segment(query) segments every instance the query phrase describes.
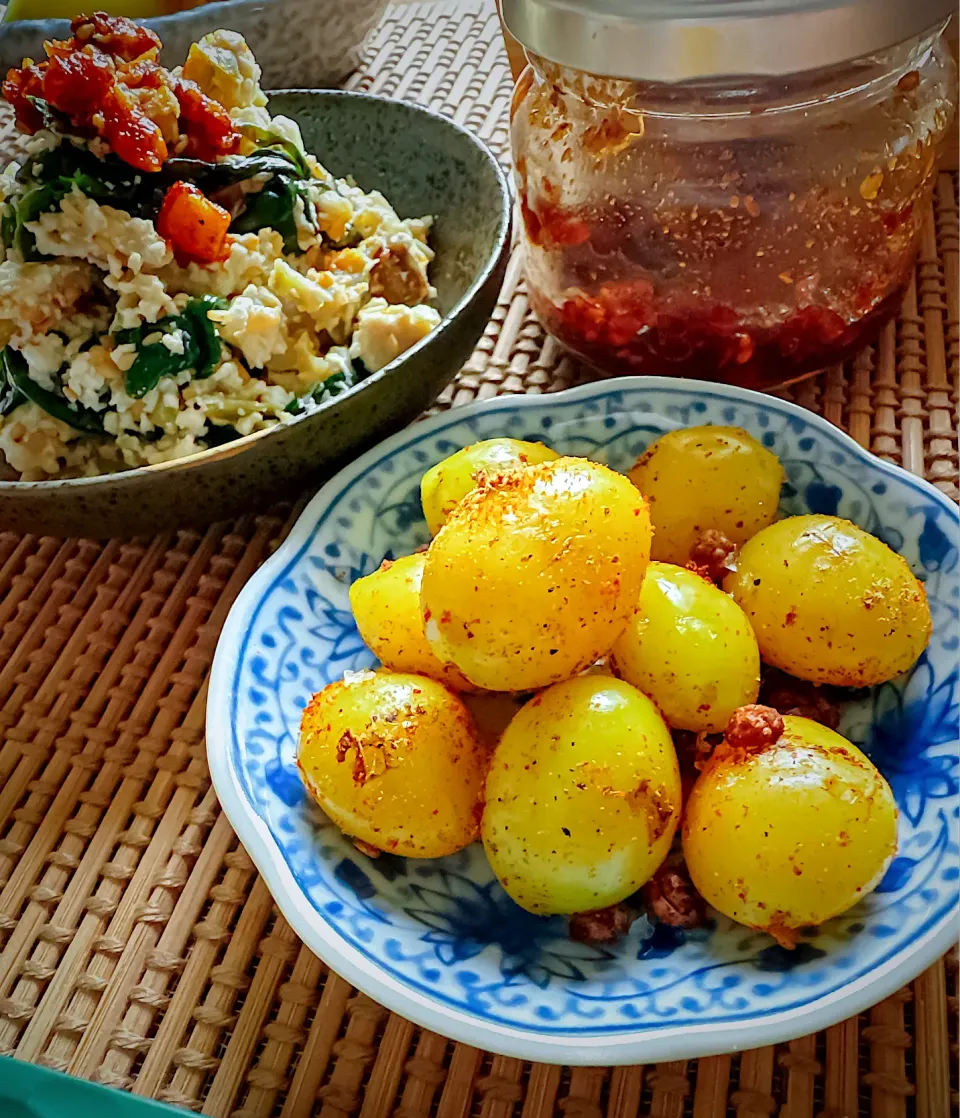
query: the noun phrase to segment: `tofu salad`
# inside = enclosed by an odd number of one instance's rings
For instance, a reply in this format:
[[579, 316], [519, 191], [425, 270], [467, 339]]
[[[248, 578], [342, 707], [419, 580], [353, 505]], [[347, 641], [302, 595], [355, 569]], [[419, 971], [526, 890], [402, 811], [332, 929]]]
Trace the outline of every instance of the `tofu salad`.
[[269, 114], [254, 55], [239, 34], [221, 29], [193, 44], [183, 65], [171, 71], [158, 64], [159, 40], [153, 32], [123, 18], [96, 13], [73, 20], [71, 39], [45, 43], [46, 59], [9, 72], [1, 88], [21, 130], [31, 135], [24, 159], [0, 173], [0, 454], [22, 480], [85, 476], [165, 462], [295, 418], [389, 363], [440, 323], [428, 277], [430, 217], [402, 220], [383, 196], [332, 176], [305, 148], [295, 121]]

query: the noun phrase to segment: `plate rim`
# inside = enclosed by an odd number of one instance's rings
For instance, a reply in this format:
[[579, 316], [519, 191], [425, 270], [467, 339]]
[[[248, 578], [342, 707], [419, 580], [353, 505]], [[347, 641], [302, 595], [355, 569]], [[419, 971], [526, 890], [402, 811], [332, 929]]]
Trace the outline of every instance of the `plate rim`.
[[[262, 595], [261, 591], [309, 539], [322, 509], [374, 460], [381, 459], [410, 442], [409, 426], [374, 446], [332, 477], [308, 502], [281, 545], [254, 573], [241, 590], [224, 621], [210, 673], [206, 717], [207, 755], [213, 786], [224, 811], [286, 920], [304, 943], [351, 984], [393, 1012], [451, 1039], [515, 1058], [577, 1066], [602, 1064], [619, 1065], [704, 1057], [788, 1041], [833, 1025], [879, 1002], [916, 977], [956, 942], [960, 929], [960, 891], [955, 906], [904, 954], [891, 958], [878, 969], [803, 1007], [778, 1011], [751, 1021], [662, 1027], [650, 1032], [632, 1031], [627, 1024], [621, 1034], [571, 1037], [543, 1036], [530, 1029], [511, 1028], [434, 1000], [379, 969], [372, 969], [364, 956], [317, 916], [305, 898], [266, 824], [247, 807], [230, 759], [230, 684], [239, 660], [240, 639]], [[704, 391], [747, 405], [763, 405], [807, 422], [845, 447], [867, 466], [927, 493], [955, 522], [960, 516], [956, 506], [930, 482], [878, 457], [823, 417], [789, 401], [729, 385], [664, 377], [623, 377], [584, 384], [552, 395], [558, 401], [586, 400], [629, 390], [681, 389], [694, 399]], [[458, 420], [491, 410], [508, 411], [543, 406], [542, 395], [524, 394], [475, 402], [452, 410]], [[450, 409], [413, 425], [425, 435], [450, 423]]]

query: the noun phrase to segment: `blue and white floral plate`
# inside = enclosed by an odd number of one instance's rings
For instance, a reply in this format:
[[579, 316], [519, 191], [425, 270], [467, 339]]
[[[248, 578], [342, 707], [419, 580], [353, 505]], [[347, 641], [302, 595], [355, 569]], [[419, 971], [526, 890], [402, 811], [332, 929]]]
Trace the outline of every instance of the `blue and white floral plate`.
[[[828, 1026], [887, 996], [930, 964], [957, 939], [960, 811], [958, 807], [958, 510], [930, 485], [875, 458], [824, 420], [779, 399], [730, 388], [653, 377], [601, 383], [555, 395], [509, 397], [445, 413], [391, 437], [334, 478], [312, 501], [283, 545], [248, 583], [227, 619], [214, 662], [207, 716], [209, 763], [221, 804], [290, 924], [306, 944], [347, 979], [389, 1008], [437, 1032], [497, 1053], [562, 1064], [625, 1064], [694, 1057], [787, 1040]], [[348, 585], [390, 557], [409, 553], [429, 539], [419, 503], [420, 476], [434, 463], [471, 442], [501, 435], [539, 441], [625, 469], [656, 436], [669, 429], [703, 422], [746, 427], [779, 455], [787, 474], [782, 511], [839, 513], [879, 536], [903, 554], [925, 583], [934, 617], [933, 641], [908, 678], [881, 686], [847, 709], [842, 730], [870, 754], [894, 788], [901, 814], [899, 853], [876, 893], [787, 953], [768, 937], [719, 918], [711, 927], [686, 933], [640, 920], [616, 948], [585, 946], [568, 940], [564, 920], [534, 917], [518, 909], [496, 884], [479, 845], [435, 862], [365, 857], [308, 801], [293, 763], [301, 711], [312, 693], [343, 674], [374, 663], [355, 628], [348, 605]]]

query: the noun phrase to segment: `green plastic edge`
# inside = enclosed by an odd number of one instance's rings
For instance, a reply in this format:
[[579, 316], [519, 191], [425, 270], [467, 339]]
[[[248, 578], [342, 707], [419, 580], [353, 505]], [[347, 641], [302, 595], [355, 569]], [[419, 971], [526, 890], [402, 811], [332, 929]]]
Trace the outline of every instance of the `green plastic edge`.
[[175, 1115], [184, 1115], [185, 1111], [173, 1107], [8, 1057], [0, 1057], [0, 1118], [171, 1118]]

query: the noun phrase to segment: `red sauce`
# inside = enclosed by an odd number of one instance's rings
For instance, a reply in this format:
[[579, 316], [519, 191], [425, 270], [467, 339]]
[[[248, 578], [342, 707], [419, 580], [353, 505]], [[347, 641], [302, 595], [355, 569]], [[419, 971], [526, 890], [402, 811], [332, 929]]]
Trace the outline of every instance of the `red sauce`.
[[[177, 79], [156, 61], [161, 44], [155, 33], [125, 18], [96, 13], [72, 20], [72, 39], [44, 43], [47, 59], [9, 70], [1, 94], [13, 106], [19, 130], [32, 134], [44, 126], [43, 115], [29, 98], [40, 98], [68, 120], [73, 135], [103, 138], [119, 158], [145, 172], [157, 172], [170, 154], [163, 127], [172, 128], [177, 152], [209, 161], [238, 150], [241, 138], [223, 107], [200, 90], [193, 82]], [[176, 97], [180, 119], [171, 121], [170, 97]]]
[[845, 313], [818, 302], [795, 306], [778, 316], [737, 307], [734, 301], [699, 296], [679, 282], [662, 281], [633, 265], [633, 279], [591, 279], [592, 271], [582, 265], [577, 249], [584, 244], [592, 254], [609, 250], [617, 235], [618, 214], [588, 222], [575, 213], [564, 213], [551, 203], [540, 203], [535, 210], [522, 198], [521, 209], [529, 242], [555, 255], [563, 252], [563, 272], [572, 281], [559, 297], [549, 297], [528, 278], [530, 304], [546, 329], [580, 357], [609, 374], [667, 375], [719, 380], [757, 389], [786, 383], [852, 356], [877, 336], [884, 323], [896, 314], [908, 285], [911, 260], [901, 259], [899, 276], [863, 274], [860, 288], [846, 300]]
[[159, 171], [167, 157], [167, 148], [159, 126], [145, 114], [136, 111], [120, 90], [112, 88], [100, 111], [102, 122], [98, 130], [117, 156], [138, 169], [149, 172]]
[[188, 140], [183, 154], [213, 162], [218, 156], [235, 153], [242, 137], [234, 127], [226, 110], [217, 102], [203, 93], [197, 84], [181, 77], [176, 83], [176, 94], [180, 109], [180, 127], [187, 132]]

